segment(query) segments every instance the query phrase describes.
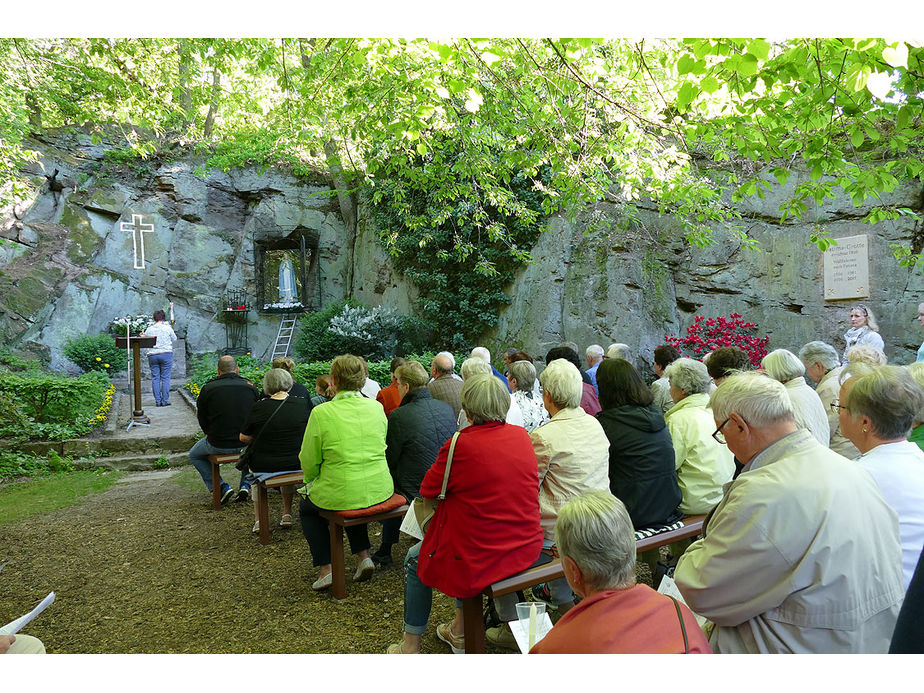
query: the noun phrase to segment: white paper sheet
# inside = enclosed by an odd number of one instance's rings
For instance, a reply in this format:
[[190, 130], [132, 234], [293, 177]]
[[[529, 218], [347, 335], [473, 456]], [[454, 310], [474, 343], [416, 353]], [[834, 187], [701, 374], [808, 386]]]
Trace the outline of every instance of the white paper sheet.
[[423, 540], [423, 534], [415, 515], [412, 503], [405, 516], [400, 527], [400, 531], [413, 537], [419, 540]]
[[32, 611], [0, 628], [0, 635], [15, 635], [22, 628], [29, 623], [55, 601], [55, 592], [50, 592]]
[[[670, 577], [665, 575], [659, 585], [658, 592], [665, 595], [673, 597], [686, 606], [686, 603], [674, 580]], [[700, 628], [704, 628], [706, 623], [708, 623], [708, 619], [697, 614], [691, 610]]]
[[[529, 649], [528, 642], [529, 620], [525, 619], [510, 622], [510, 628], [522, 653], [527, 654]], [[548, 613], [544, 613], [537, 618], [536, 631], [536, 642], [539, 642], [552, 629], [553, 625]]]

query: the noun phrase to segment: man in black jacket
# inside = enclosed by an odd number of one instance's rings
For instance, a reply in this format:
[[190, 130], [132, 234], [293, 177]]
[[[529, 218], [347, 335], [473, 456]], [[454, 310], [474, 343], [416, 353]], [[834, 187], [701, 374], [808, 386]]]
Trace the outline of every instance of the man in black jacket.
[[[199, 440], [189, 452], [190, 460], [199, 473], [210, 493], [213, 485], [211, 465], [207, 457], [214, 454], [228, 454], [238, 452], [243, 448], [239, 436], [246, 418], [252, 406], [260, 398], [260, 393], [252, 383], [238, 375], [238, 367], [234, 357], [225, 355], [218, 360], [218, 377], [210, 381], [203, 386], [197, 399], [197, 418], [205, 437]], [[237, 500], [244, 501], [250, 497], [250, 486], [242, 474]], [[230, 485], [219, 478], [222, 504], [226, 503], [234, 493]]]
[[[421, 482], [426, 472], [434, 462], [440, 449], [456, 431], [456, 418], [450, 405], [433, 397], [427, 387], [428, 375], [423, 366], [415, 361], [409, 361], [396, 369], [395, 376], [401, 400], [400, 406], [393, 410], [389, 418], [386, 440], [386, 458], [394, 483], [395, 491], [410, 501], [418, 495]], [[373, 561], [383, 566], [392, 565], [391, 547], [398, 541], [401, 519], [383, 521], [382, 544], [372, 557]]]

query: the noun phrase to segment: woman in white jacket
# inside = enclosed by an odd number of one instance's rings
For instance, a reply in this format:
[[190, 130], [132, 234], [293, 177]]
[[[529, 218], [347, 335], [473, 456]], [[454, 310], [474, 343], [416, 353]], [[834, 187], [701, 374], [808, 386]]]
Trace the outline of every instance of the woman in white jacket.
[[847, 365], [849, 361], [847, 353], [853, 346], [871, 346], [884, 352], [884, 342], [879, 333], [878, 324], [872, 312], [867, 306], [860, 304], [853, 308], [850, 315], [851, 328], [844, 335], [846, 345], [843, 357], [843, 364]]

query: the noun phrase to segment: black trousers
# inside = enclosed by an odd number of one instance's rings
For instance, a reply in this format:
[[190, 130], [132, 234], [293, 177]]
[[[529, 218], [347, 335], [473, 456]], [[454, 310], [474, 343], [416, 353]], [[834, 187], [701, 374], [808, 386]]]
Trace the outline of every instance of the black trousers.
[[[318, 514], [322, 510], [326, 510], [315, 505], [309, 498], [305, 497], [301, 501], [299, 509], [302, 531], [309, 545], [313, 560], [313, 565], [317, 567], [331, 563], [331, 553], [329, 527], [329, 522]], [[369, 549], [368, 524], [346, 527], [345, 531], [353, 554]]]

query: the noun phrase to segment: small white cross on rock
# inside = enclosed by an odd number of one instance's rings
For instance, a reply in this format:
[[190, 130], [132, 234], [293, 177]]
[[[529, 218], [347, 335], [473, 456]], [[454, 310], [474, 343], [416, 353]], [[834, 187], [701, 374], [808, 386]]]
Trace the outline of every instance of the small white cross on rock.
[[153, 224], [144, 224], [142, 215], [132, 214], [132, 222], [120, 222], [121, 231], [125, 232], [132, 233], [133, 239], [134, 269], [146, 269], [143, 236], [144, 233], [151, 233], [155, 230]]

